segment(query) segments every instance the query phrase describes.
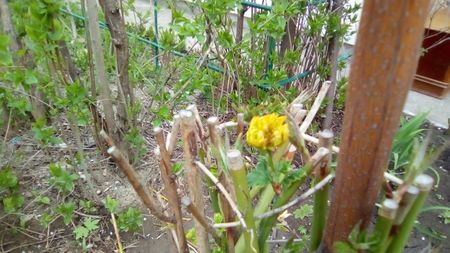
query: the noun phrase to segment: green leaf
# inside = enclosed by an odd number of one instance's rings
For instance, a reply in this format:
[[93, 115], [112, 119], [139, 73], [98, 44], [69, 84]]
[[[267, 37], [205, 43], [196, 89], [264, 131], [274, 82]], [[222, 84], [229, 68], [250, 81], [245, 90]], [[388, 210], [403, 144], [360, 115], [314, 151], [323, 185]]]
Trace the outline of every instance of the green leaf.
[[87, 238], [89, 234], [89, 230], [86, 228], [82, 226], [77, 226], [74, 231], [75, 236], [76, 240]]
[[26, 70], [25, 77], [25, 83], [28, 85], [37, 84], [38, 82], [38, 80], [34, 74], [35, 73], [31, 70]]
[[139, 231], [142, 226], [142, 215], [139, 209], [135, 208], [128, 208], [127, 211], [118, 215], [118, 224], [120, 229], [126, 232], [130, 231], [135, 232]]
[[334, 248], [336, 252], [337, 253], [357, 253], [357, 250], [353, 249], [350, 244], [343, 242], [337, 242], [334, 244]]
[[98, 228], [98, 225], [97, 225], [99, 221], [98, 219], [94, 219], [89, 218], [85, 219], [85, 220], [83, 224], [86, 228], [87, 229], [90, 231], [92, 231]]
[[78, 179], [78, 175], [74, 174], [71, 174], [62, 168], [60, 165], [56, 164], [51, 164], [49, 165], [49, 169], [51, 176], [49, 182], [56, 187], [62, 192], [69, 192], [73, 191], [74, 187], [74, 181]]
[[75, 204], [72, 202], [66, 202], [68, 203], [63, 203], [56, 208], [57, 213], [58, 213], [63, 216], [64, 224], [66, 225], [70, 224], [70, 223], [72, 220], [72, 216], [75, 209]]
[[294, 216], [295, 218], [304, 219], [304, 218], [312, 215], [313, 211], [313, 206], [308, 204], [304, 204], [299, 208], [294, 211]]
[[249, 186], [253, 187], [254, 186], [265, 186], [271, 183], [271, 178], [270, 174], [268, 170], [267, 158], [260, 156], [258, 164], [257, 164], [255, 169], [250, 172], [247, 176], [247, 179]]
[[6, 190], [14, 190], [18, 188], [18, 181], [17, 177], [13, 174], [12, 169], [11, 167], [4, 167], [0, 172], [0, 192]]
[[48, 205], [50, 204], [50, 200], [49, 197], [45, 196], [38, 196], [36, 200], [39, 203]]
[[40, 225], [44, 227], [44, 228], [48, 228], [48, 226], [50, 223], [54, 218], [54, 217], [45, 212], [44, 212], [40, 218], [39, 217], [39, 221]]
[[97, 210], [94, 206], [94, 205], [91, 201], [87, 200], [80, 200], [79, 204], [82, 209], [89, 213], [95, 212]]
[[108, 195], [106, 198], [105, 203], [105, 208], [111, 213], [116, 213], [117, 211], [118, 201], [112, 198]]
[[197, 245], [196, 234], [195, 227], [194, 227], [190, 229], [186, 232], [186, 239], [190, 242], [195, 245]]
[[24, 197], [19, 195], [12, 195], [3, 199], [3, 203], [5, 212], [8, 214], [10, 214], [18, 212], [21, 207], [23, 206], [24, 202]]

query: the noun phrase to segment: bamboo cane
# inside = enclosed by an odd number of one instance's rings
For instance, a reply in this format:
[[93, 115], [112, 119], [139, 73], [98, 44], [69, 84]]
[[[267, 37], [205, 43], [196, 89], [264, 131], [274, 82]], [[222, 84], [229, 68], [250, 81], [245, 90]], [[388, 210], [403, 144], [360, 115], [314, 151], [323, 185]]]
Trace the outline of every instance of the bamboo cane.
[[257, 235], [255, 227], [255, 223], [251, 201], [249, 197], [249, 191], [247, 183], [246, 175], [246, 171], [244, 165], [243, 159], [239, 150], [230, 150], [227, 154], [228, 163], [229, 163], [230, 174], [233, 180], [237, 200], [239, 209], [244, 215], [244, 219], [247, 225], [247, 229], [243, 230], [245, 241], [245, 252], [251, 252], [258, 253]]
[[[203, 199], [201, 180], [201, 176], [198, 172], [195, 165], [195, 158], [197, 154], [196, 122], [192, 111], [180, 110], [181, 123], [183, 134], [183, 147], [185, 163], [184, 164], [186, 170], [187, 182], [189, 189], [189, 194], [195, 206], [196, 206], [204, 213], [205, 207]], [[198, 250], [202, 253], [209, 253], [210, 251], [208, 236], [206, 229], [197, 221], [195, 221], [195, 225]]]
[[403, 252], [405, 246], [413, 227], [416, 220], [427, 197], [432, 187], [434, 182], [433, 178], [425, 174], [421, 174], [415, 178], [414, 184], [419, 188], [419, 194], [405, 218], [399, 229], [399, 233], [394, 237], [386, 252], [393, 253], [398, 253]]
[[171, 209], [176, 220], [176, 227], [177, 237], [180, 247], [180, 252], [188, 252], [188, 248], [183, 226], [182, 214], [181, 209], [180, 202], [177, 191], [177, 184], [175, 180], [175, 177], [172, 172], [172, 166], [170, 160], [170, 155], [166, 148], [166, 144], [163, 133], [162, 129], [158, 127], [154, 129], [154, 135], [159, 147], [160, 155], [160, 168], [161, 176], [164, 182], [166, 195]]
[[387, 247], [387, 244], [391, 229], [399, 207], [397, 201], [390, 199], [385, 199], [382, 204], [378, 211], [378, 216], [377, 221], [374, 232], [377, 237], [377, 243], [374, 248], [373, 253], [384, 253]]
[[[310, 251], [315, 251], [319, 246], [322, 240], [323, 232], [325, 225], [328, 206], [328, 192], [329, 188], [328, 183], [320, 190], [315, 193], [314, 200], [314, 204], [312, 221], [311, 238]], [[332, 153], [330, 152], [327, 157], [327, 158], [322, 164], [315, 169], [314, 174], [313, 184], [318, 183], [330, 173], [330, 169], [332, 157]], [[319, 146], [326, 148], [329, 150], [331, 150], [334, 134], [329, 130], [325, 129], [325, 130], [319, 133]]]

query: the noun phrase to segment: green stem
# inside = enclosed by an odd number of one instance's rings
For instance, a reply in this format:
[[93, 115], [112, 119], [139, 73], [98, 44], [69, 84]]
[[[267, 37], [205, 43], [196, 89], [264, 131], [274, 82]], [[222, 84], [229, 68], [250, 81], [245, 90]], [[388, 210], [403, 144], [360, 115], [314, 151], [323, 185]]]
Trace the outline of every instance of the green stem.
[[377, 237], [377, 243], [374, 248], [373, 253], [384, 253], [388, 245], [391, 228], [395, 218], [399, 205], [395, 200], [389, 199], [385, 199], [381, 207], [378, 211], [378, 217], [374, 232]]
[[[329, 187], [327, 183], [321, 190], [319, 190], [315, 193], [314, 200], [313, 218], [312, 223], [311, 238], [310, 251], [313, 252], [318, 248], [322, 240], [322, 237], [325, 225], [326, 218], [328, 206], [328, 193]], [[316, 183], [318, 182], [316, 178]]]
[[400, 225], [399, 232], [393, 239], [386, 252], [395, 253], [402, 253], [410, 234], [414, 226], [416, 220], [427, 197], [433, 185], [433, 179], [427, 175], [423, 174], [416, 177], [415, 182], [419, 188], [420, 192], [417, 198], [414, 202], [410, 210], [406, 216], [402, 224]]
[[[274, 203], [273, 208], [277, 208], [280, 207], [288, 202], [290, 198], [294, 195], [298, 188], [300, 187], [311, 172], [313, 168], [312, 164], [307, 164], [303, 169], [307, 172], [303, 174], [301, 178], [300, 178], [289, 186], [279, 197]], [[266, 241], [268, 237], [273, 226], [274, 226], [277, 219], [277, 214], [272, 216], [264, 219], [260, 222], [259, 231], [260, 233], [258, 239], [258, 244], [261, 251], [259, 252], [267, 252], [268, 250]]]
[[[267, 185], [262, 193], [257, 205], [256, 206], [254, 211], [254, 215], [257, 216], [267, 211], [275, 195], [272, 185]], [[235, 252], [237, 253], [241, 253], [245, 252], [244, 244], [244, 240], [243, 236], [241, 236], [238, 241], [235, 247]], [[260, 221], [255, 222], [256, 226], [258, 226], [260, 222]]]
[[237, 203], [239, 210], [243, 213], [247, 228], [243, 230], [244, 237], [245, 241], [245, 252], [254, 253], [258, 252], [257, 236], [255, 227], [255, 223], [254, 214], [249, 193], [249, 189], [247, 183], [246, 175], [246, 171], [244, 165], [240, 152], [236, 150], [230, 150], [227, 155], [228, 157], [230, 169], [230, 174], [232, 178], [235, 189]]

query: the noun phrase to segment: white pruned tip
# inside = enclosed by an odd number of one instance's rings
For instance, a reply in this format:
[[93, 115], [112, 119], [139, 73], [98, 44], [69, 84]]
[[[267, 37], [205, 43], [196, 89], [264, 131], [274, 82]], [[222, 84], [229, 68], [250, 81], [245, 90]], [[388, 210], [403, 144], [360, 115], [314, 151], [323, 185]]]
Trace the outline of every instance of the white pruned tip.
[[321, 137], [326, 139], [330, 139], [334, 137], [334, 135], [332, 131], [328, 129], [325, 129], [320, 132]]
[[240, 150], [233, 149], [233, 150], [228, 151], [227, 156], [229, 163], [230, 168], [234, 170], [240, 170], [244, 165]]
[[191, 118], [193, 115], [191, 111], [186, 110], [182, 110], [179, 112], [180, 118], [184, 119], [185, 118]]
[[162, 131], [163, 130], [159, 127], [155, 127], [154, 129], [153, 127], [153, 133], [156, 134]]
[[291, 111], [297, 112], [296, 111], [304, 108], [303, 104], [299, 103], [295, 103], [291, 105]]
[[430, 176], [426, 174], [421, 174], [415, 178], [414, 183], [416, 184], [420, 191], [430, 191], [433, 186], [434, 182], [434, 179]]
[[187, 196], [183, 196], [181, 200], [182, 205], [186, 207], [190, 205], [192, 203], [191, 199]]
[[111, 146], [113, 147], [108, 148], [107, 153], [111, 155], [116, 151], [116, 147], [115, 146]]
[[219, 123], [219, 118], [215, 116], [212, 116], [207, 119], [207, 124], [216, 125]]
[[392, 199], [385, 199], [382, 204], [383, 207], [390, 210], [396, 210], [399, 206], [398, 202]]
[[406, 191], [407, 193], [413, 195], [417, 195], [419, 192], [419, 188], [415, 186], [412, 185], [408, 187]]
[[159, 147], [157, 147], [154, 149], [154, 153], [156, 156], [160, 156], [160, 151]]

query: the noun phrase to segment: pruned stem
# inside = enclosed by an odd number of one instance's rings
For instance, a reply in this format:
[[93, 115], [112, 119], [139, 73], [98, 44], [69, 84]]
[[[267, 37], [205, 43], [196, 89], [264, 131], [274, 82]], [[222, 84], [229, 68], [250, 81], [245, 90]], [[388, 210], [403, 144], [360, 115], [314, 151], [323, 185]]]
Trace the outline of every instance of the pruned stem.
[[253, 214], [253, 210], [250, 197], [249, 192], [246, 176], [246, 171], [244, 165], [243, 159], [239, 150], [230, 150], [227, 154], [228, 163], [230, 171], [230, 174], [233, 180], [237, 200], [239, 209], [244, 215], [244, 219], [247, 225], [247, 229], [244, 229], [243, 232], [245, 240], [245, 252], [251, 252], [258, 253], [257, 236], [255, 226], [255, 222]]
[[403, 250], [409, 237], [411, 231], [423, 205], [432, 187], [434, 182], [433, 178], [425, 174], [420, 174], [422, 175], [417, 176], [414, 183], [418, 187], [420, 192], [418, 196], [414, 202], [410, 210], [406, 216], [404, 221], [400, 226], [398, 234], [394, 237], [386, 252], [394, 253], [398, 253], [403, 252]]
[[124, 157], [120, 151], [115, 146], [111, 146], [107, 151], [111, 156], [114, 160], [118, 166], [127, 177], [129, 182], [130, 182], [134, 189], [145, 205], [150, 211], [154, 215], [159, 219], [166, 222], [171, 223], [175, 223], [175, 218], [164, 215], [160, 207], [156, 204], [156, 200], [148, 193], [138, 179], [136, 173], [132, 167]]
[[135, 191], [141, 199], [144, 204], [150, 211], [154, 215], [159, 219], [166, 222], [171, 223], [175, 223], [175, 218], [164, 215], [159, 205], [156, 204], [157, 202], [146, 190], [143, 186], [138, 179], [135, 171], [128, 161], [116, 147], [109, 136], [103, 131], [100, 134], [108, 144], [112, 144], [107, 151], [114, 161], [122, 171], [127, 177], [130, 183]]
[[[202, 185], [201, 174], [199, 174], [195, 164], [195, 160], [197, 156], [197, 146], [198, 134], [194, 115], [191, 111], [183, 110], [179, 112], [181, 119], [181, 125], [183, 133], [183, 139], [184, 165], [187, 178], [187, 184], [189, 188], [189, 194], [195, 206], [204, 214], [205, 209], [204, 200], [202, 192]], [[199, 251], [203, 253], [209, 253], [210, 249], [207, 230], [197, 221], [195, 221], [197, 244]]]
[[382, 204], [378, 211], [378, 216], [377, 221], [374, 232], [377, 237], [377, 243], [373, 252], [376, 253], [384, 253], [387, 247], [387, 244], [392, 225], [396, 216], [399, 205], [395, 200], [391, 199], [385, 199]]
[[174, 176], [172, 172], [172, 166], [170, 160], [170, 155], [166, 147], [163, 133], [161, 128], [155, 128], [154, 133], [157, 142], [159, 146], [160, 154], [160, 166], [161, 176], [164, 182], [166, 195], [171, 209], [176, 220], [176, 229], [177, 237], [180, 247], [180, 252], [188, 252], [187, 242], [184, 231], [183, 224], [180, 202], [177, 191], [177, 184]]
[[180, 125], [180, 117], [177, 113], [173, 118], [174, 123], [173, 124], [171, 133], [167, 136], [167, 139], [166, 146], [169, 156], [172, 155], [173, 152], [175, 148], [178, 136]]
[[202, 163], [197, 161], [196, 164], [197, 166], [204, 174], [210, 178], [217, 187], [221, 193], [226, 199], [238, 218], [241, 225], [244, 229], [247, 229], [247, 226], [242, 214], [236, 204], [233, 200], [231, 196], [227, 191], [225, 188], [219, 181]]
[[[281, 194], [274, 204], [274, 208], [279, 208], [287, 203], [307, 177], [322, 161], [329, 154], [329, 150], [321, 147], [317, 151], [304, 166], [303, 169], [305, 172], [301, 178], [294, 182], [285, 190]], [[261, 252], [265, 252], [266, 246], [266, 240], [272, 228], [276, 221], [276, 215], [271, 216], [266, 218], [260, 223], [260, 227], [259, 232], [260, 232], [258, 241]]]
[[182, 203], [192, 215], [206, 230], [209, 234], [211, 234], [214, 239], [219, 246], [220, 244], [220, 238], [217, 232], [213, 226], [209, 224], [209, 223], [206, 219], [192, 202], [190, 198], [188, 196], [184, 196], [181, 200]]
[[[313, 216], [312, 221], [311, 238], [310, 251], [312, 252], [316, 250], [319, 246], [322, 240], [323, 231], [325, 226], [326, 218], [328, 207], [328, 183], [323, 188], [319, 190], [315, 193], [314, 200]], [[317, 183], [327, 176], [330, 172], [332, 154], [330, 151], [323, 163], [315, 169], [313, 183], [315, 184]], [[334, 134], [329, 130], [325, 129], [325, 130], [319, 133], [319, 140], [320, 146], [331, 150]]]

